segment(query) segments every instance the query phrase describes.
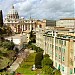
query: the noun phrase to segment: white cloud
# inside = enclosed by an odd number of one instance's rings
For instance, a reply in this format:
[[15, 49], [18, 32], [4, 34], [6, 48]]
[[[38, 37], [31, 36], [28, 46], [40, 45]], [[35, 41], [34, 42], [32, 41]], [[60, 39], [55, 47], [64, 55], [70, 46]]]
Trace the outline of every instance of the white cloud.
[[61, 18], [66, 17], [74, 17], [75, 12], [74, 14], [75, 7], [74, 3], [75, 5], [75, 0], [2, 0], [4, 1], [0, 2], [1, 5], [0, 6], [1, 9], [3, 9], [5, 16], [8, 10], [9, 11], [10, 8], [12, 4], [14, 4], [16, 9], [17, 9], [18, 13], [19, 11], [20, 16], [24, 16], [25, 18], [29, 18], [30, 14], [32, 14], [30, 15], [34, 18], [42, 19], [43, 18], [51, 19], [50, 18], [56, 19], [59, 18], [63, 17]]

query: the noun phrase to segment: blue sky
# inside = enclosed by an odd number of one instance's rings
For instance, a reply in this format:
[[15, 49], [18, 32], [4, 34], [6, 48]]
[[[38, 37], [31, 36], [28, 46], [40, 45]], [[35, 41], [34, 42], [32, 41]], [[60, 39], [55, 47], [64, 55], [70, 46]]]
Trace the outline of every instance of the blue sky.
[[4, 18], [9, 11], [13, 3], [13, 5], [14, 5], [16, 10], [18, 11], [20, 16], [22, 17], [29, 18], [31, 14], [32, 18], [39, 19], [43, 19], [41, 18], [46, 19], [54, 19], [65, 18], [72, 17], [70, 18], [74, 17], [75, 13], [74, 9], [75, 11], [75, 0], [0, 0], [0, 9], [4, 10], [3, 11]]

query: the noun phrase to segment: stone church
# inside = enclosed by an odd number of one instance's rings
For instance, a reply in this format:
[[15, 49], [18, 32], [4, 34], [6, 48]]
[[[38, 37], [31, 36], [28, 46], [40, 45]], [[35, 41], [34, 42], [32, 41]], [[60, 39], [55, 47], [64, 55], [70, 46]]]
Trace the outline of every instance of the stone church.
[[27, 20], [22, 17], [20, 17], [17, 11], [17, 9], [16, 11], [13, 5], [12, 7], [8, 13], [7, 14], [4, 20], [4, 24], [10, 26], [13, 31], [13, 32], [20, 33], [26, 31], [31, 32], [29, 31], [34, 30], [35, 32], [36, 24], [36, 20], [29, 18], [31, 19]]

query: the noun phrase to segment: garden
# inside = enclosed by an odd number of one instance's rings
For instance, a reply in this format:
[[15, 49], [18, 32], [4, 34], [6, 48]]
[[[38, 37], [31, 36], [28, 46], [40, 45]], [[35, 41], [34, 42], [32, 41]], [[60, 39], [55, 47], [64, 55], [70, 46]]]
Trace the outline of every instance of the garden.
[[[16, 71], [16, 73], [19, 73], [25, 75], [37, 75], [41, 70], [42, 69], [38, 69], [34, 71], [32, 71], [32, 67], [35, 63], [35, 59], [36, 53], [31, 53], [28, 58], [24, 60], [20, 66]], [[41, 75], [42, 75], [42, 74], [41, 73]]]

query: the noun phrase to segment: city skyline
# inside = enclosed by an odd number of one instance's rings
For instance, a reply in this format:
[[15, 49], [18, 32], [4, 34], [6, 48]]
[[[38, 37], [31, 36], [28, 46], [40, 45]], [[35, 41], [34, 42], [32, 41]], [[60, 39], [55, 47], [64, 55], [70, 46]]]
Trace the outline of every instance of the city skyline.
[[70, 18], [74, 18], [75, 12], [74, 14], [75, 10], [74, 12], [75, 6], [74, 7], [75, 3], [75, 0], [70, 0], [72, 1], [68, 0], [64, 1], [66, 0], [63, 0], [59, 1], [61, 0], [37, 0], [39, 1], [35, 0], [0, 0], [0, 10], [3, 10], [3, 14], [4, 18], [6, 15], [9, 11], [9, 10], [12, 6], [13, 4], [15, 7], [15, 8], [19, 13], [19, 15], [25, 18], [29, 18], [30, 16], [35, 19], [43, 19], [41, 18], [48, 19], [56, 19], [69, 17]]

